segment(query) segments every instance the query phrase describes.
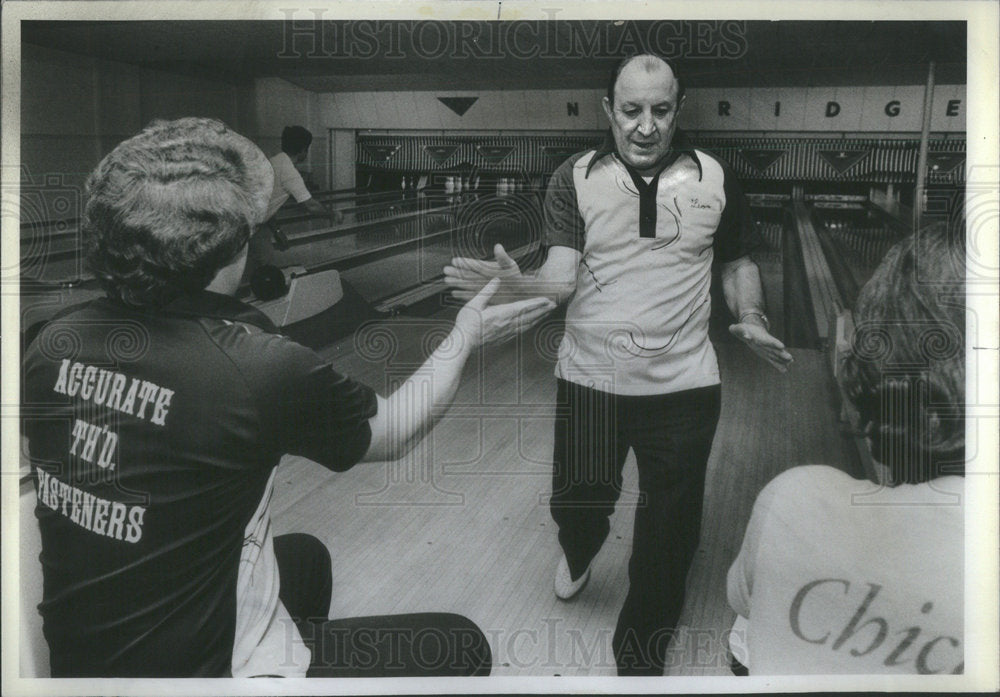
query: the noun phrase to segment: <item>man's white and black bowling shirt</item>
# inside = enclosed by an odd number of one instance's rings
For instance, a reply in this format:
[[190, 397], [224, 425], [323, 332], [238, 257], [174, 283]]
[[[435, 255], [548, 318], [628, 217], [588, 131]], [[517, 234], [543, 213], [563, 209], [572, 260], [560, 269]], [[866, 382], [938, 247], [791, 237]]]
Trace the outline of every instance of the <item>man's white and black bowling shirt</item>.
[[278, 577], [273, 550], [269, 508], [276, 465], [284, 452], [303, 455], [335, 470], [347, 469], [361, 458], [371, 441], [368, 420], [378, 409], [373, 391], [337, 373], [314, 352], [283, 337], [264, 315], [232, 298], [205, 291], [179, 299], [161, 310], [145, 311], [105, 298], [68, 310], [46, 325], [29, 346], [24, 359], [22, 416], [37, 492], [36, 513], [41, 530], [44, 591], [40, 608], [54, 676], [205, 676], [304, 675], [311, 657], [278, 598]]
[[666, 394], [720, 383], [716, 356], [708, 336], [712, 264], [733, 261], [749, 253], [761, 240], [750, 222], [748, 205], [732, 170], [714, 155], [691, 146], [682, 132], [677, 132], [659, 175], [644, 178], [618, 158], [610, 135], [602, 147], [573, 155], [555, 171], [548, 187], [544, 209], [546, 245], [571, 247], [583, 254], [577, 272], [575, 293], [568, 304], [566, 328], [559, 350], [556, 375], [562, 379], [616, 394], [631, 395]]

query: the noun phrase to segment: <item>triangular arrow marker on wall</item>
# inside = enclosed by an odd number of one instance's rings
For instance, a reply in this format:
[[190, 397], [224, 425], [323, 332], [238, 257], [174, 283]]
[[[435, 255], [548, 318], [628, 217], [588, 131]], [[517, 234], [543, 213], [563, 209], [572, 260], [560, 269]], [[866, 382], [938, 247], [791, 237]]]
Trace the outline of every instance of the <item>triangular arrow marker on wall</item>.
[[401, 145], [378, 145], [366, 144], [361, 147], [378, 163], [386, 163], [399, 149]]
[[761, 172], [765, 171], [768, 168], [785, 154], [786, 150], [760, 149], [743, 149], [739, 151], [740, 155], [756, 169]]
[[932, 152], [928, 154], [928, 170], [939, 173], [946, 173], [951, 171], [965, 161], [965, 153], [939, 152]]
[[426, 145], [423, 149], [435, 162], [438, 166], [444, 164], [458, 149], [458, 145]]
[[870, 151], [866, 150], [861, 151], [855, 150], [821, 150], [817, 152], [825, 161], [839, 173], [842, 174], [866, 157]]
[[575, 153], [580, 152], [581, 148], [577, 146], [567, 145], [558, 145], [554, 146], [544, 146], [541, 151], [547, 156], [561, 162], [565, 160]]
[[459, 116], [463, 116], [468, 110], [478, 99], [478, 97], [438, 97], [438, 100]]
[[514, 150], [514, 146], [481, 145], [477, 145], [476, 150], [487, 163], [491, 165], [496, 165], [502, 161]]

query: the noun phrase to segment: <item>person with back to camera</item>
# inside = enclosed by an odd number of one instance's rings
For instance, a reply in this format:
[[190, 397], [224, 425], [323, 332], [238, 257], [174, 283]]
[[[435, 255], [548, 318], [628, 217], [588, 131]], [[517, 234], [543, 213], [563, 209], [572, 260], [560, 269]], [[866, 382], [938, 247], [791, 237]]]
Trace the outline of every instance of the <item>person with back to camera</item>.
[[893, 247], [860, 293], [854, 317], [856, 329], [851, 352], [842, 361], [841, 383], [848, 398], [856, 408], [874, 459], [886, 468], [888, 479], [885, 489], [824, 465], [795, 466], [774, 478], [758, 496], [738, 555], [728, 572], [728, 599], [739, 618], [730, 641], [734, 657], [754, 674], [852, 673], [857, 674], [896, 673], [947, 674], [963, 672], [964, 466], [965, 323], [963, 245], [949, 240], [942, 227], [925, 229]]
[[[278, 334], [265, 315], [235, 299], [251, 233], [264, 219], [273, 173], [260, 149], [216, 120], [191, 118], [153, 124], [116, 147], [90, 174], [83, 229], [91, 244], [90, 262], [108, 297], [62, 311], [30, 340], [23, 362], [23, 416], [36, 492], [44, 587], [40, 609], [54, 677], [189, 677], [437, 675], [489, 674], [491, 653], [482, 631], [462, 616], [430, 613], [329, 621], [332, 564], [324, 544], [309, 535], [272, 535], [269, 509], [277, 463], [284, 453], [300, 454], [338, 472], [360, 462], [400, 457], [411, 449], [452, 402], [467, 357], [482, 343], [509, 337], [537, 320], [554, 305], [542, 298], [486, 308], [496, 282], [460, 309], [449, 336], [400, 390], [387, 398], [339, 373], [312, 351]], [[407, 392], [428, 393], [427, 401], [407, 401]]]
[[291, 196], [298, 204], [303, 206], [313, 214], [322, 217], [329, 217], [332, 222], [339, 222], [342, 218], [340, 212], [331, 210], [313, 198], [295, 164], [300, 164], [306, 161], [313, 138], [312, 133], [302, 126], [288, 126], [283, 129], [281, 140], [281, 151], [268, 159], [274, 171], [274, 184], [265, 215], [265, 221], [270, 220]]
[[457, 297], [471, 297], [492, 277], [504, 278], [500, 294], [521, 295], [543, 293], [569, 305], [556, 369], [559, 416], [555, 421], [553, 487], [550, 507], [563, 553], [553, 582], [556, 597], [568, 601], [581, 592], [591, 576], [590, 565], [609, 534], [609, 518], [621, 493], [623, 465], [630, 447], [636, 454], [640, 488], [629, 566], [629, 587], [612, 642], [619, 675], [663, 675], [668, 644], [677, 624], [684, 599], [686, 577], [699, 540], [705, 472], [719, 414], [721, 389], [717, 359], [708, 335], [713, 262], [721, 266], [724, 297], [737, 322], [729, 330], [781, 372], [793, 360], [780, 341], [769, 334], [758, 269], [748, 255], [759, 239], [750, 223], [748, 207], [732, 170], [714, 155], [692, 146], [676, 123], [685, 98], [682, 82], [671, 62], [648, 54], [624, 59], [612, 75], [603, 105], [612, 130], [602, 147], [572, 156], [552, 174], [544, 206], [546, 261], [535, 274], [523, 274], [499, 244], [494, 262], [456, 257], [444, 272]]
[[[264, 218], [265, 226], [270, 229], [275, 247], [282, 250], [289, 246], [289, 241], [272, 220], [282, 206], [291, 198], [314, 216], [328, 218], [331, 224], [337, 224], [343, 221], [343, 213], [338, 210], [332, 210], [325, 205], [314, 199], [295, 165], [303, 163], [307, 160], [313, 137], [309, 130], [301, 126], [295, 125], [284, 127], [281, 137], [281, 151], [268, 159], [274, 173], [273, 186]], [[264, 237], [258, 233], [251, 240], [249, 253], [250, 257], [250, 266], [254, 268], [268, 263], [270, 254]]]

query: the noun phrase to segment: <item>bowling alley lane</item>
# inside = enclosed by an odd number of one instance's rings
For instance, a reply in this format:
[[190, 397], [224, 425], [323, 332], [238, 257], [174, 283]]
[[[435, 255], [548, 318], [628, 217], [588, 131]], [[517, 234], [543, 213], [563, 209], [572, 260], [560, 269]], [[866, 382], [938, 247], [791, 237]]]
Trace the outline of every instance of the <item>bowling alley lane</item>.
[[[555, 385], [550, 343], [559, 320], [552, 320], [511, 343], [486, 349], [465, 373], [454, 405], [425, 445], [402, 462], [361, 465], [331, 478], [321, 467], [299, 457], [286, 457], [279, 467], [273, 515], [277, 531], [305, 530], [325, 540], [334, 556], [335, 613], [386, 613], [449, 606], [498, 637], [495, 675], [540, 675], [551, 660], [573, 675], [614, 675], [614, 662], [597, 658], [610, 655], [610, 627], [624, 596], [637, 484], [634, 455], [627, 458], [622, 498], [613, 517], [610, 538], [594, 563], [594, 585], [573, 604], [558, 602], [548, 591], [552, 561], [559, 553], [548, 508]], [[838, 401], [823, 351], [793, 348], [794, 370], [779, 376], [740, 345], [728, 342], [717, 345], [724, 384], [722, 414], [709, 462], [701, 543], [692, 569], [678, 637], [671, 644], [668, 675], [727, 675], [726, 665], [704, 663], [706, 637], [724, 636], [735, 618], [725, 599], [725, 573], [737, 551], [755, 494], [773, 477], [797, 463], [825, 463], [860, 477], [862, 472], [853, 440], [838, 422]], [[364, 336], [380, 336], [395, 348], [391, 355], [374, 356], [350, 336], [323, 350], [337, 368], [383, 391], [434, 348], [422, 340], [433, 327], [447, 327], [454, 310], [444, 309], [424, 318], [397, 316], [365, 329]], [[522, 631], [536, 632], [537, 643], [517, 638]], [[583, 661], [584, 649], [594, 660]]]
[[[936, 222], [962, 236], [968, 164], [974, 161], [967, 21], [853, 20], [848, 3], [836, 20], [569, 19], [510, 21], [502, 2], [497, 20], [355, 20], [318, 11], [273, 17], [125, 21], [115, 14], [78, 22], [42, 15], [19, 25], [20, 126], [15, 151], [16, 205], [3, 209], [4, 236], [19, 234], [19, 267], [5, 260], [11, 309], [19, 312], [23, 350], [60, 311], [106, 295], [88, 260], [97, 231], [86, 223], [87, 177], [112, 150], [155, 120], [196, 116], [217, 119], [252, 142], [281, 177], [269, 192], [268, 219], [247, 226], [247, 263], [233, 295], [271, 320], [275, 333], [312, 349], [335, 369], [388, 396], [412, 376], [451, 330], [461, 304], [445, 283], [444, 269], [456, 256], [493, 262], [497, 243], [530, 275], [559, 247], [579, 243], [578, 276], [590, 273], [588, 244], [634, 213], [633, 237], [704, 234], [698, 220], [737, 220], [732, 230], [759, 271], [762, 306], [750, 308], [795, 359], [786, 373], [774, 370], [733, 335], [718, 262], [711, 265], [709, 334], [721, 372], [721, 415], [709, 455], [701, 530], [678, 625], [667, 654], [667, 676], [731, 676], [726, 636], [736, 618], [726, 599], [726, 573], [737, 554], [757, 495], [776, 476], [795, 466], [824, 463], [861, 480], [884, 481], [837, 380], [854, 341], [854, 309], [860, 291], [894, 244]], [[570, 412], [556, 402], [555, 364], [566, 326], [566, 302], [525, 334], [472, 353], [451, 405], [407, 456], [333, 472], [301, 456], [284, 455], [276, 471], [271, 510], [274, 532], [312, 534], [332, 553], [332, 618], [453, 611], [480, 626], [493, 650], [493, 676], [615, 676], [611, 640], [628, 588], [639, 480], [635, 453], [629, 452], [609, 537], [594, 560], [589, 584], [569, 603], [555, 597], [553, 575], [562, 552], [551, 510], [555, 424]], [[661, 169], [639, 172], [612, 140], [620, 60], [647, 51], [660, 57], [641, 76], [666, 76], [685, 89], [668, 129], [651, 107], [642, 128], [669, 135]], [[22, 555], [23, 674], [45, 676], [49, 669], [38, 607], [44, 588], [26, 431], [22, 428], [20, 476]], [[662, 275], [627, 297], [674, 289], [672, 256]], [[559, 167], [613, 144], [594, 168]], [[698, 249], [719, 261], [719, 228]], [[304, 151], [285, 142], [288, 129], [309, 134]], [[21, 404], [22, 414], [44, 417], [51, 404]], [[413, 415], [405, 408], [387, 419], [402, 425]], [[614, 321], [629, 322], [631, 304], [625, 301]], [[441, 38], [441, 52], [428, 51], [431, 34]], [[689, 197], [673, 195], [686, 186], [703, 187]], [[620, 288], [636, 277], [618, 269]]]

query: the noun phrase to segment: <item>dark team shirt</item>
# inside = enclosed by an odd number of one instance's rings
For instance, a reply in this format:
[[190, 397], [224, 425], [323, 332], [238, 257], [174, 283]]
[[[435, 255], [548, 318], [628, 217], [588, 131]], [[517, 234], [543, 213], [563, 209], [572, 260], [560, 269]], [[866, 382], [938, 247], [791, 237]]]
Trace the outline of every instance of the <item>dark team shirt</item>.
[[43, 600], [40, 606], [54, 676], [226, 676], [258, 663], [252, 656], [274, 622], [277, 598], [268, 506], [273, 471], [283, 453], [301, 454], [337, 471], [347, 469], [362, 457], [372, 437], [367, 421], [378, 409], [372, 390], [339, 374], [312, 351], [281, 336], [264, 315], [234, 299], [206, 291], [180, 299], [161, 311], [138, 310], [106, 298], [71, 309], [47, 324], [27, 348], [23, 368], [23, 420], [38, 497], [36, 512], [42, 535]]

